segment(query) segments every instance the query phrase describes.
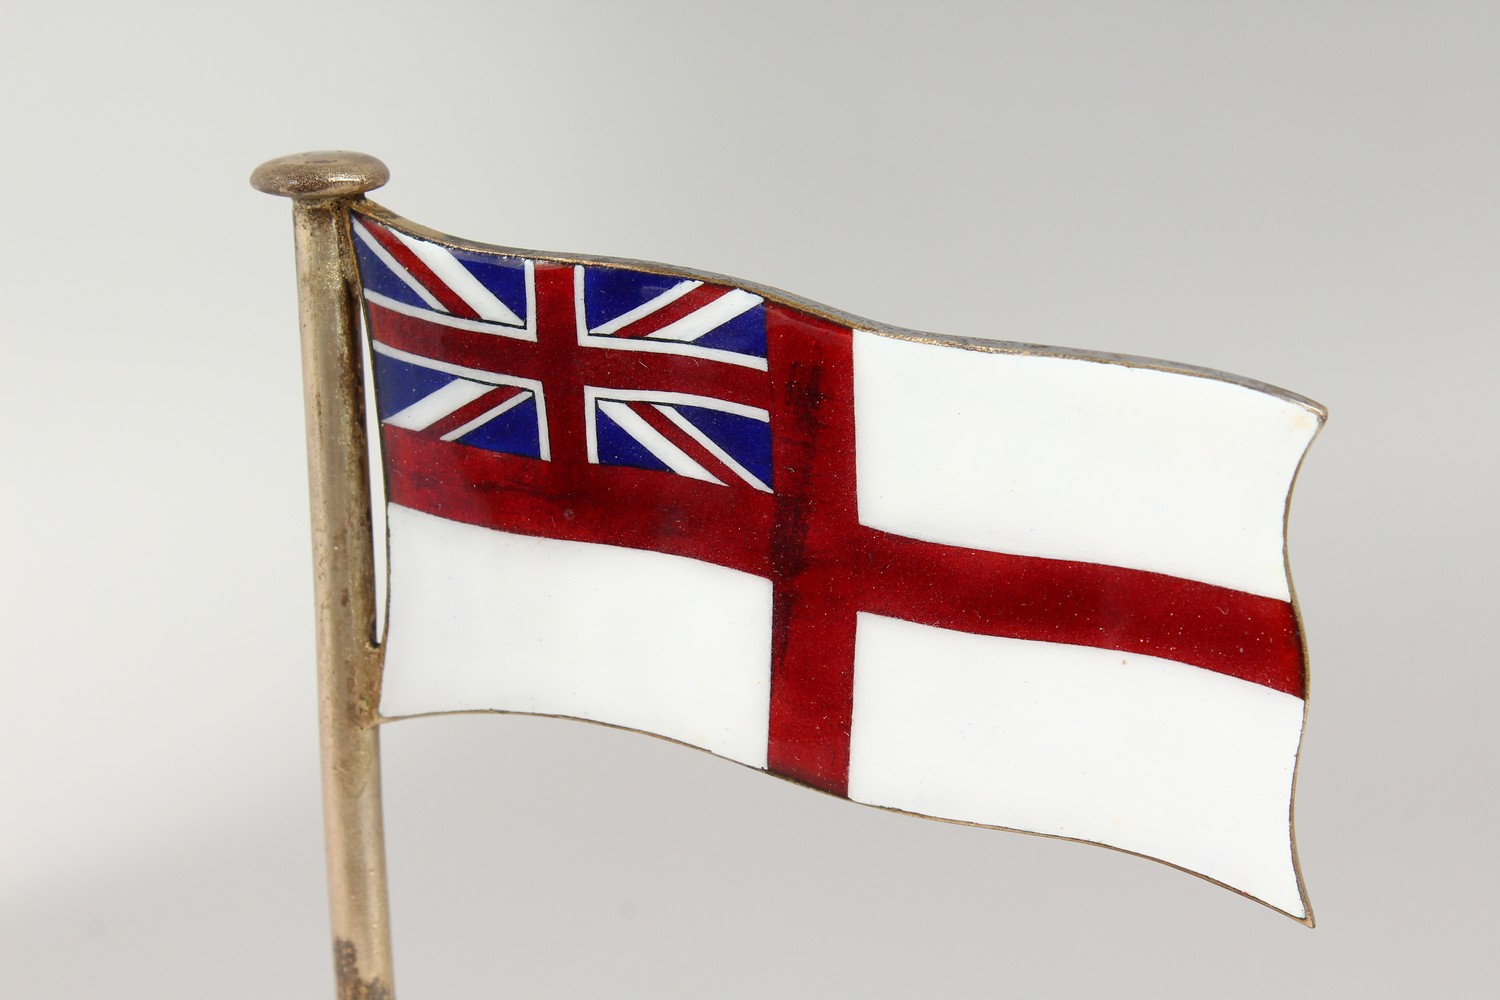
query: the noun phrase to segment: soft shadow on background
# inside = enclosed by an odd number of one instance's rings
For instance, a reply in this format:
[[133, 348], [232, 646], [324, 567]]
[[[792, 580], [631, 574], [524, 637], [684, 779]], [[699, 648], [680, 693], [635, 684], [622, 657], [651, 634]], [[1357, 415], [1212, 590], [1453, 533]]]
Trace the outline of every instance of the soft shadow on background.
[[1500, 317], [1500, 10], [1481, 3], [532, 4], [11, 4], [0, 27], [0, 77], [5, 93], [6, 294], [0, 534], [5, 640], [0, 666], [0, 995], [7, 997], [319, 997], [331, 995], [319, 810], [302, 420], [288, 205], [251, 191], [247, 174], [262, 159], [307, 148], [353, 147], [385, 158], [395, 178], [376, 198], [417, 222], [489, 242], [659, 259], [753, 279], [891, 323], [949, 333], [1127, 352], [1215, 367], [1284, 386], [1328, 404], [1332, 419], [1306, 460], [1291, 513], [1291, 557], [1313, 657], [1311, 712], [1298, 786], [1298, 843], [1319, 927], [1312, 931], [1219, 888], [1147, 861], [1072, 844], [927, 822], [850, 806], [642, 736], [551, 720], [480, 717], [409, 722], [385, 731], [397, 979], [404, 997], [1480, 996], [1492, 978], [1497, 827], [1495, 725], [1496, 328]]

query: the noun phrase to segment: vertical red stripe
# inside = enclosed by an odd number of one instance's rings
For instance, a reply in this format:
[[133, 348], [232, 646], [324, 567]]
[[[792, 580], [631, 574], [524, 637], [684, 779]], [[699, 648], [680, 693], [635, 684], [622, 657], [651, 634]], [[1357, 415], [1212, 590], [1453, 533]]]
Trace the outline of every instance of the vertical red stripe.
[[574, 290], [575, 272], [571, 265], [537, 263], [534, 268], [538, 369], [546, 374], [543, 390], [547, 420], [551, 461], [571, 470], [574, 477], [586, 471], [588, 466], [584, 385], [581, 351], [578, 346]]
[[766, 310], [772, 396], [773, 456], [777, 514], [771, 553], [774, 591], [771, 697], [767, 766], [777, 773], [839, 795], [847, 794], [856, 607], [851, 578], [839, 570], [844, 552], [859, 541], [855, 489], [852, 338], [848, 329], [772, 304]]

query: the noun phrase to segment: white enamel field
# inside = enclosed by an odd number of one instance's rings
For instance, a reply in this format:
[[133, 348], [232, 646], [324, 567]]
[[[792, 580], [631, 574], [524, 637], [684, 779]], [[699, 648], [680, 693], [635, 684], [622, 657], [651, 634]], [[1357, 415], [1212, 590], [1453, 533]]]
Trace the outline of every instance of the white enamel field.
[[854, 340], [859, 502], [862, 523], [908, 536], [989, 550], [1149, 570], [1285, 600], [1289, 593], [1283, 555], [1284, 511], [1293, 476], [1321, 421], [1317, 412], [1296, 402], [1227, 381], [1096, 361], [963, 350], [856, 331]]
[[381, 711], [390, 717], [453, 711], [498, 710], [579, 717], [659, 734], [758, 768], [765, 765], [769, 681], [771, 589], [769, 581], [701, 562], [632, 549], [514, 535], [450, 521], [391, 504], [391, 607]]

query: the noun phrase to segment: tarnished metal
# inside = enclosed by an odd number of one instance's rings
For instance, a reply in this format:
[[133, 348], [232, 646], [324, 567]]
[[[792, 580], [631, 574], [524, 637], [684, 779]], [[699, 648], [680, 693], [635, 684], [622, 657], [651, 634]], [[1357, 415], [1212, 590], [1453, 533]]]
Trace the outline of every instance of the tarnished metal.
[[335, 938], [335, 969], [338, 1000], [392, 1000], [393, 994], [387, 981], [380, 978], [368, 979], [362, 973], [357, 950], [351, 942]]
[[357, 281], [347, 214], [348, 205], [389, 178], [385, 165], [363, 153], [304, 153], [270, 161], [255, 169], [250, 182], [262, 192], [292, 197], [306, 413], [317, 626], [317, 652], [325, 831], [335, 966], [339, 1000], [391, 1000], [393, 990], [383, 833], [377, 716], [381, 655], [374, 636], [376, 603]]
[[382, 186], [389, 180], [389, 170], [380, 160], [367, 154], [344, 151], [320, 151], [295, 154], [270, 160], [256, 168], [251, 175], [251, 184], [262, 192], [302, 200], [355, 199], [367, 192]]

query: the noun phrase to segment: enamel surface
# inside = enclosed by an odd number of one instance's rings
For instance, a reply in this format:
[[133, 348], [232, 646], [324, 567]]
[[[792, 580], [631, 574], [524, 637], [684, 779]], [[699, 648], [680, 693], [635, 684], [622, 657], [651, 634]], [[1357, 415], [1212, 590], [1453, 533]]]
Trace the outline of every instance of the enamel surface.
[[489, 709], [580, 717], [663, 735], [759, 768], [765, 765], [769, 670], [770, 587], [767, 581], [704, 563], [622, 548], [514, 535], [456, 523], [394, 505], [389, 508], [392, 579], [389, 638], [381, 710], [388, 716]]
[[1084, 647], [972, 635], [862, 614], [858, 626], [849, 792], [851, 799], [946, 818], [1091, 841], [1158, 858], [1225, 883], [1300, 917], [1303, 911], [1292, 859], [1288, 812], [1304, 702], [1265, 687], [1162, 659]]
[[1102, 563], [1163, 573], [1284, 600], [1290, 597], [1282, 553], [1284, 506], [1296, 467], [1319, 425], [1313, 413], [1294, 403], [1227, 382], [1116, 364], [958, 350], [855, 332], [856, 421], [859, 431], [859, 507], [864, 524], [923, 539], [1026, 555]]
[[570, 262], [433, 243], [368, 216], [355, 220], [389, 505], [390, 608], [381, 712], [389, 718], [478, 709], [572, 716], [658, 734], [856, 801], [938, 817], [1090, 841], [1153, 857], [1222, 882], [1299, 917], [1304, 915], [1288, 821], [1306, 681], [1300, 632], [1283, 564], [1283, 521], [1289, 487], [1321, 415], [1294, 399], [1220, 378], [1074, 357], [989, 352], [860, 330], [774, 294], [628, 262]]

